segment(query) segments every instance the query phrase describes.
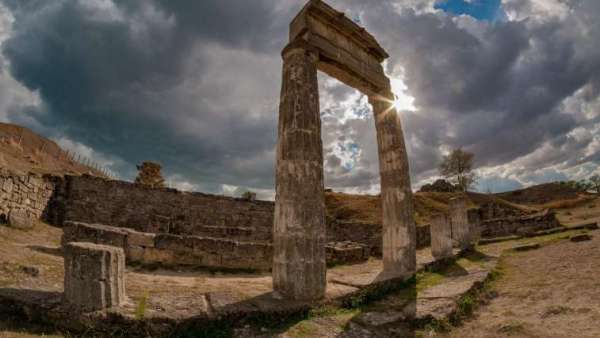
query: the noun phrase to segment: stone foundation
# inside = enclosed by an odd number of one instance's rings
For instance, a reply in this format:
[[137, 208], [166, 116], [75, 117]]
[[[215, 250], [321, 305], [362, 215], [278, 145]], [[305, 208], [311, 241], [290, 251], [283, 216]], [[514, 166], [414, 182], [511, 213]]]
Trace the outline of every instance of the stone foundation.
[[326, 247], [326, 257], [328, 265], [345, 264], [360, 263], [368, 260], [371, 254], [369, 247], [361, 244], [349, 241], [343, 242], [335, 242], [329, 243]]
[[120, 306], [125, 302], [124, 272], [125, 268], [125, 256], [122, 249], [116, 247], [87, 243], [69, 242], [64, 248], [65, 269], [64, 286], [64, 295], [66, 303], [81, 312], [92, 312]]
[[117, 227], [131, 228], [141, 232], [210, 237], [225, 237], [255, 241], [270, 240], [272, 231], [274, 207], [273, 202], [257, 201], [198, 193], [182, 192], [172, 189], [155, 189], [126, 182], [109, 180], [83, 175], [85, 176], [67, 176], [55, 195], [50, 222], [61, 227], [66, 220], [95, 224], [106, 224]]
[[[225, 269], [247, 269], [263, 271], [270, 271], [272, 263], [273, 246], [269, 243], [248, 242], [206, 237], [146, 233], [138, 232], [132, 229], [115, 227], [103, 225], [74, 222], [65, 222], [64, 232], [62, 240], [63, 245], [76, 241], [115, 246], [123, 249], [126, 256], [127, 262], [135, 264], [152, 265], [158, 264], [166, 266], [192, 266]], [[332, 242], [326, 245], [325, 249], [328, 264], [350, 264], [365, 261], [370, 257], [370, 247], [350, 241], [343, 242]]]
[[515, 217], [492, 219], [482, 221], [480, 228], [481, 237], [490, 238], [514, 235], [526, 235], [538, 231], [556, 228], [561, 226], [560, 222], [558, 221], [554, 212], [547, 210], [542, 212], [530, 215]]

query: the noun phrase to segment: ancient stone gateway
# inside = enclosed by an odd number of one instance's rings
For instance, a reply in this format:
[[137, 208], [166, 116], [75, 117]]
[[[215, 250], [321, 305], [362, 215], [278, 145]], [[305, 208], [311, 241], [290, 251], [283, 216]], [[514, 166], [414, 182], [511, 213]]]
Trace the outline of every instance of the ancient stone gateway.
[[273, 282], [275, 291], [285, 298], [304, 300], [318, 299], [324, 297], [326, 285], [324, 185], [323, 178], [323, 155], [317, 74], [319, 70], [365, 93], [374, 110], [379, 156], [383, 210], [383, 250], [384, 272], [387, 276], [406, 278], [414, 274], [416, 263], [415, 251], [416, 237], [408, 162], [400, 120], [393, 104], [395, 99], [381, 63], [389, 56], [371, 35], [347, 17], [319, 0], [311, 0], [290, 24], [290, 43], [283, 50], [283, 76], [278, 128], [276, 198], [274, 225], [274, 247]]

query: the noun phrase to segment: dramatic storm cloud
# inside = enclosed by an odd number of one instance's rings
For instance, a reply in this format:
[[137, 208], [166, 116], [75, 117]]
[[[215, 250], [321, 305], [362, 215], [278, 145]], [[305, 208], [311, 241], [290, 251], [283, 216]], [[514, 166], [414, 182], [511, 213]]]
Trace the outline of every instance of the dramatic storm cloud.
[[[274, 182], [274, 153], [281, 74], [280, 50], [286, 44], [288, 23], [305, 1], [285, 0], [210, 0], [196, 1], [140, 0], [0, 0], [0, 120], [23, 124], [58, 141], [63, 146], [89, 155], [127, 179], [133, 178], [136, 163], [149, 159], [163, 162], [168, 179], [179, 187], [222, 193], [238, 193], [244, 189], [259, 191], [263, 197], [271, 196]], [[541, 0], [467, 1], [333, 0], [329, 2], [372, 32], [392, 56], [385, 66], [403, 103], [402, 117], [415, 187], [437, 175], [437, 163], [448, 150], [460, 146], [475, 153], [482, 178], [479, 189], [501, 190], [552, 180], [584, 177], [597, 169], [600, 146], [600, 48], [600, 3], [595, 0]], [[339, 190], [377, 192], [378, 170], [374, 124], [366, 97], [322, 74], [320, 81], [327, 184]]]

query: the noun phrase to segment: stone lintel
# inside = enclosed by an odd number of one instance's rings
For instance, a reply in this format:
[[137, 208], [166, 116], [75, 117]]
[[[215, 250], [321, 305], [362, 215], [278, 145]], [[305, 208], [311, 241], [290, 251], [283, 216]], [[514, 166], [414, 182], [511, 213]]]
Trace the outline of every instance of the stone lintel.
[[319, 59], [318, 69], [346, 84], [370, 95], [383, 91], [390, 87], [389, 80], [385, 74], [381, 63], [389, 56], [371, 34], [348, 18], [342, 13], [335, 10], [320, 0], [313, 0], [308, 3], [290, 25], [290, 45], [297, 45], [297, 41], [303, 41], [307, 47], [318, 51]]
[[310, 19], [317, 18], [321, 21], [325, 22], [329, 25], [336, 28], [340, 33], [345, 35], [364, 50], [373, 55], [380, 63], [390, 56], [379, 44], [375, 38], [362, 27], [350, 19], [342, 12], [340, 12], [320, 0], [310, 0], [307, 4], [293, 20], [290, 25], [290, 41], [293, 41], [307, 31], [312, 30]]

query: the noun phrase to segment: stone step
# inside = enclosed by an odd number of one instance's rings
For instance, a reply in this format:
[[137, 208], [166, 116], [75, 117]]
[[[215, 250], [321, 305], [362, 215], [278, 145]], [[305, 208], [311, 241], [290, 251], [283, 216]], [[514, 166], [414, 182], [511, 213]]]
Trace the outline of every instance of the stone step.
[[273, 238], [271, 232], [261, 231], [253, 227], [241, 227], [219, 226], [205, 225], [207, 226], [196, 227], [191, 235], [203, 237], [220, 238], [243, 241], [269, 241]]

